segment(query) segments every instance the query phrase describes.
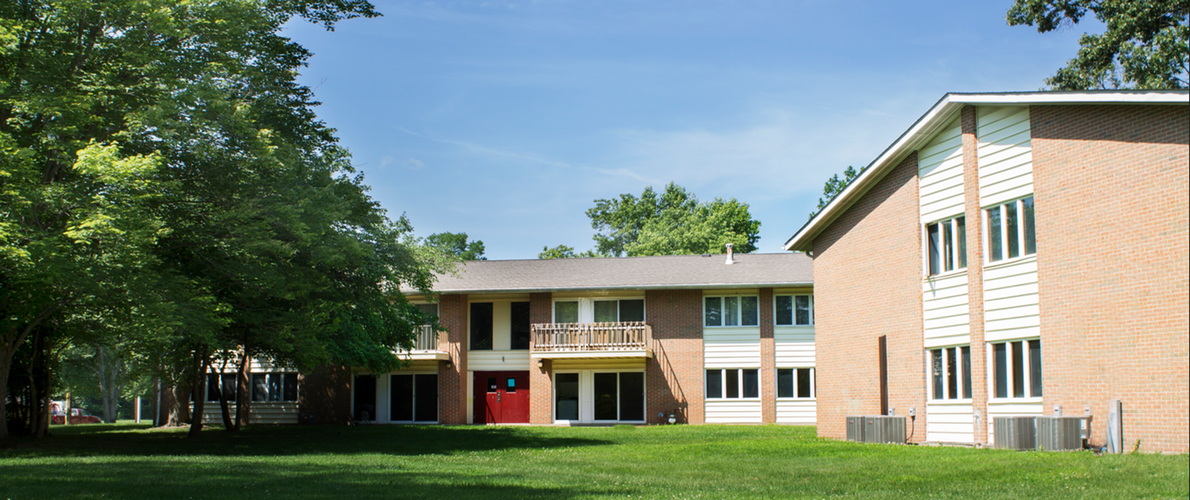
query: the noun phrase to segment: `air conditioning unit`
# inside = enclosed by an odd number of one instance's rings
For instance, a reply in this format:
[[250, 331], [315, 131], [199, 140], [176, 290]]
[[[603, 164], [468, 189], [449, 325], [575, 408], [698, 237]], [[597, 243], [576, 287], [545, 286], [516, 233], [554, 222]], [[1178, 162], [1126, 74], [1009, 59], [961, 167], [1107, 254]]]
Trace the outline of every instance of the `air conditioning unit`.
[[865, 442], [864, 437], [864, 428], [863, 421], [865, 417], [861, 416], [846, 416], [846, 437], [847, 441], [856, 442]]
[[1036, 448], [1036, 423], [1037, 417], [1031, 416], [1016, 416], [1012, 417], [993, 417], [994, 445], [996, 449], [1032, 450]]
[[905, 417], [901, 416], [866, 416], [862, 418], [863, 428], [863, 441], [869, 443], [881, 443], [904, 444], [906, 427], [905, 422]]
[[1054, 416], [1050, 417], [1042, 416], [1036, 418], [1036, 444], [1038, 449], [1049, 451], [1069, 451], [1082, 449], [1082, 425], [1083, 417], [1066, 417]]

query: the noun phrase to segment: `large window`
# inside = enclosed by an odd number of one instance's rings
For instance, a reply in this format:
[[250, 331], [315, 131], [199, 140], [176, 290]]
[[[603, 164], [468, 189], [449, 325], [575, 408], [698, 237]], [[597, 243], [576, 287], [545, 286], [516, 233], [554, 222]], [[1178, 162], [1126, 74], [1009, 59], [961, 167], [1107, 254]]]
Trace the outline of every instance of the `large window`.
[[472, 303], [470, 306], [470, 350], [493, 350], [493, 303]]
[[1036, 242], [1034, 212], [1034, 200], [1032, 196], [987, 208], [985, 212], [987, 232], [987, 253], [989, 263], [1036, 253]]
[[930, 276], [936, 275], [955, 270], [966, 268], [967, 262], [965, 217], [960, 216], [954, 218], [927, 224], [925, 233], [927, 246], [928, 270]]
[[213, 402], [217, 402], [224, 398], [230, 402], [236, 402], [236, 374], [232, 373], [225, 373], [221, 375], [216, 373], [208, 373], [207, 390], [207, 401]]
[[959, 399], [970, 399], [972, 394], [971, 383], [971, 361], [970, 346], [957, 346], [930, 350], [931, 376], [931, 398], [936, 400]]
[[530, 302], [513, 302], [510, 306], [510, 349], [515, 350], [525, 350], [529, 349], [531, 330]]
[[594, 373], [594, 420], [611, 421], [644, 421], [644, 372], [623, 372], [621, 373]]
[[816, 397], [815, 392], [814, 368], [787, 368], [783, 369], [777, 369], [777, 398], [796, 398], [803, 399]]
[[722, 399], [759, 398], [759, 382], [758, 369], [733, 368], [729, 369], [706, 369], [706, 399]]
[[390, 420], [398, 422], [438, 422], [438, 374], [392, 374], [391, 379], [391, 415]]
[[438, 304], [434, 303], [424, 303], [420, 304], [415, 305], [421, 313], [427, 317], [436, 318], [439, 316], [439, 312]]
[[1041, 348], [1039, 339], [992, 343], [993, 398], [1038, 398], [1043, 396], [1042, 383]]
[[251, 373], [252, 401], [297, 401], [297, 391], [298, 377], [296, 373]]
[[[601, 300], [584, 299], [580, 300], [561, 300], [554, 302], [554, 323], [586, 323], [590, 322], [605, 323], [628, 322], [640, 322], [645, 320], [645, 308], [643, 299], [607, 299]], [[585, 308], [579, 304], [586, 304]]]
[[775, 324], [779, 326], [810, 325], [814, 324], [813, 315], [813, 300], [811, 295], [777, 295], [774, 297], [775, 305]]
[[709, 327], [724, 326], [758, 326], [758, 296], [725, 296], [723, 297], [704, 297], [704, 325]]

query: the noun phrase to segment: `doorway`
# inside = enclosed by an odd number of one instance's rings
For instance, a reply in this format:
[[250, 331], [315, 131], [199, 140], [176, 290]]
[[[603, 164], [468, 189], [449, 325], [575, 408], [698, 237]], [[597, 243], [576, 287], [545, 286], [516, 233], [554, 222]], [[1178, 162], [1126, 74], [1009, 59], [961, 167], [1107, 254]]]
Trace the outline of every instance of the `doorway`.
[[530, 374], [526, 371], [502, 371], [498, 372], [474, 372], [474, 423], [528, 423], [530, 406], [528, 380]]

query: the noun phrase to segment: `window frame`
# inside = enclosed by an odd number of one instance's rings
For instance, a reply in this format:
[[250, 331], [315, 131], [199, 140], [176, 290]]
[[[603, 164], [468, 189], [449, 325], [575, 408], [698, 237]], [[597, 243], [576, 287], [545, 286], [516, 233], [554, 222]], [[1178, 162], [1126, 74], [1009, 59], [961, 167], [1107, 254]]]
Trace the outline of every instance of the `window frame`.
[[[774, 372], [774, 385], [776, 389], [776, 399], [779, 401], [815, 401], [817, 396], [816, 385], [816, 368], [812, 366], [793, 366], [787, 367], [776, 368]], [[780, 396], [782, 387], [780, 382], [781, 378], [780, 375], [783, 370], [793, 370], [792, 377], [792, 391], [795, 396]], [[809, 390], [810, 394], [806, 396], [801, 395], [798, 389], [798, 370], [808, 370], [809, 384]]]
[[[704, 295], [702, 298], [702, 304], [703, 328], [759, 328], [759, 312], [760, 306], [758, 294], [748, 294], [736, 295], [728, 294], [726, 295]], [[719, 325], [708, 325], [707, 309], [707, 299], [719, 299], [720, 304]], [[749, 298], [754, 300], [756, 304], [755, 311], [756, 315], [754, 324], [743, 324], [744, 299]], [[725, 325], [728, 316], [726, 303], [728, 298], [736, 298], [735, 314], [739, 324], [731, 325]]]
[[[974, 393], [972, 383], [973, 375], [970, 357], [971, 353], [969, 344], [953, 345], [926, 349], [927, 377], [927, 392], [930, 402], [969, 402], [973, 399], [965, 393]], [[954, 366], [958, 373], [954, 375], [955, 386], [953, 395], [951, 391], [950, 380], [952, 374], [950, 361], [952, 357], [958, 357], [954, 362]], [[934, 352], [940, 352], [940, 356], [942, 373], [938, 374], [934, 370]], [[941, 375], [942, 395], [937, 394], [935, 380], [936, 375]], [[963, 348], [968, 348], [968, 355], [964, 364]]]
[[[646, 298], [642, 296], [614, 296], [612, 297], [580, 297], [554, 298], [551, 302], [551, 323], [558, 324], [571, 324], [570, 322], [562, 323], [557, 320], [557, 304], [563, 302], [576, 303], [576, 324], [596, 323], [595, 318], [595, 302], [616, 302], [616, 308], [617, 324], [626, 322], [621, 318], [622, 314], [621, 301], [641, 301], [641, 322], [647, 321], [648, 308]], [[584, 321], [584, 312], [588, 308], [590, 312], [590, 321]]]
[[[923, 262], [923, 269], [927, 278], [931, 278], [965, 272], [969, 265], [966, 246], [966, 237], [967, 229], [965, 214], [958, 214], [950, 217], [926, 223], [922, 225], [923, 244], [922, 248]], [[931, 226], [938, 226], [939, 242], [939, 265], [937, 273], [933, 268], [930, 235]], [[959, 219], [963, 220], [963, 230], [961, 236], [959, 229]], [[947, 270], [947, 258], [948, 256], [953, 267]]]
[[[1036, 202], [1034, 193], [1026, 196], [982, 208], [983, 239], [984, 265], [993, 265], [1025, 259], [1036, 255]], [[993, 245], [993, 237], [991, 229], [991, 222], [993, 209], [999, 216], [999, 232], [998, 241], [1002, 255], [998, 259], [993, 259], [992, 251]], [[1016, 229], [1010, 234], [1008, 215], [1008, 206], [1013, 206], [1015, 211]], [[1014, 238], [1016, 243], [1015, 248], [1016, 256], [1010, 256], [1014, 250], [1009, 244]], [[1030, 252], [1030, 242], [1027, 238], [1030, 232], [1032, 228], [1032, 252]], [[1032, 210], [1025, 211], [1027, 199], [1032, 206]]]
[[[813, 326], [815, 323], [815, 312], [814, 295], [811, 293], [804, 293], [800, 294], [796, 293], [783, 293], [779, 294], [774, 294], [772, 303], [773, 311], [773, 320], [774, 326]], [[778, 322], [778, 307], [777, 302], [779, 297], [790, 297], [791, 305], [791, 323], [782, 323]], [[808, 297], [808, 323], [797, 323], [797, 297]]]
[[[761, 377], [762, 371], [758, 368], [704, 368], [704, 400], [709, 401], [734, 401], [738, 400], [749, 401], [758, 401], [762, 399], [762, 394], [763, 382]], [[712, 397], [707, 394], [707, 382], [711, 372], [718, 372], [720, 383], [720, 395], [717, 397]], [[745, 396], [747, 387], [745, 385], [746, 378], [744, 372], [753, 372], [757, 372], [754, 378], [756, 382], [756, 396]], [[736, 389], [736, 397], [729, 396], [727, 380], [728, 371], [735, 371]]]
[[[1017, 401], [1042, 401], [1044, 394], [1044, 385], [1039, 386], [1040, 391], [1034, 395], [1034, 389], [1032, 369], [1032, 353], [1035, 345], [1040, 357], [1042, 350], [1040, 337], [1030, 337], [988, 342], [987, 346], [988, 400], [994, 402]], [[1016, 367], [1013, 358], [1013, 344], [1019, 344], [1021, 348], [1021, 382], [1024, 396], [1014, 396], [1014, 390], [1016, 383]], [[1005, 367], [1002, 374], [996, 365], [995, 349], [997, 345], [1005, 345]], [[1003, 374], [1005, 396], [997, 396], [997, 384], [1001, 378]], [[1044, 364], [1039, 360], [1038, 374], [1043, 384], [1044, 378]]]

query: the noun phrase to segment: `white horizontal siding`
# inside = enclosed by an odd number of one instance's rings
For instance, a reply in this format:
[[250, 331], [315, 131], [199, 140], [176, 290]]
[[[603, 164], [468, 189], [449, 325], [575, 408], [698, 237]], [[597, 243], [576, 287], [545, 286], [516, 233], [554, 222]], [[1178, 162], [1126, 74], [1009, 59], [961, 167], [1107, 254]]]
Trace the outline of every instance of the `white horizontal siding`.
[[1037, 289], [1037, 267], [1035, 258], [1030, 257], [1018, 261], [988, 266], [984, 271], [985, 341], [996, 341], [1039, 336], [1039, 305]]
[[784, 424], [809, 425], [816, 425], [816, 401], [812, 399], [805, 400], [778, 400], [776, 403], [776, 422]]
[[[299, 408], [297, 402], [251, 402], [249, 424], [297, 424], [299, 420]], [[204, 424], [223, 424], [220, 402], [205, 402], [203, 417]], [[229, 412], [234, 419], [236, 408], [236, 403], [229, 403]]]
[[479, 371], [528, 370], [530, 366], [530, 356], [528, 350], [473, 351], [468, 351], [467, 370]]
[[923, 320], [925, 348], [969, 343], [969, 319], [968, 278], [965, 272], [960, 274], [930, 279], [923, 282]]
[[775, 352], [775, 361], [777, 367], [815, 367], [815, 335], [813, 326], [785, 326], [774, 328]]
[[1031, 145], [1029, 111], [1027, 107], [980, 107], [977, 111], [977, 124], [980, 206], [985, 207], [1029, 195], [1033, 192]]
[[964, 210], [963, 168], [961, 126], [957, 118], [946, 126], [924, 147], [918, 151], [920, 216], [922, 224], [962, 214]]
[[994, 417], [1022, 416], [1041, 416], [1043, 413], [1043, 403], [1039, 401], [1034, 402], [989, 402], [987, 405], [987, 420], [986, 424], [988, 433], [987, 440], [988, 444], [994, 444]]
[[744, 368], [760, 366], [760, 343], [758, 327], [740, 327], [738, 328], [716, 328], [704, 330], [704, 364], [706, 368]]
[[950, 443], [974, 443], [974, 415], [971, 403], [956, 403], [938, 402], [927, 404], [926, 427], [926, 441]]
[[706, 400], [705, 407], [706, 423], [762, 423], [761, 401], [719, 400]]

